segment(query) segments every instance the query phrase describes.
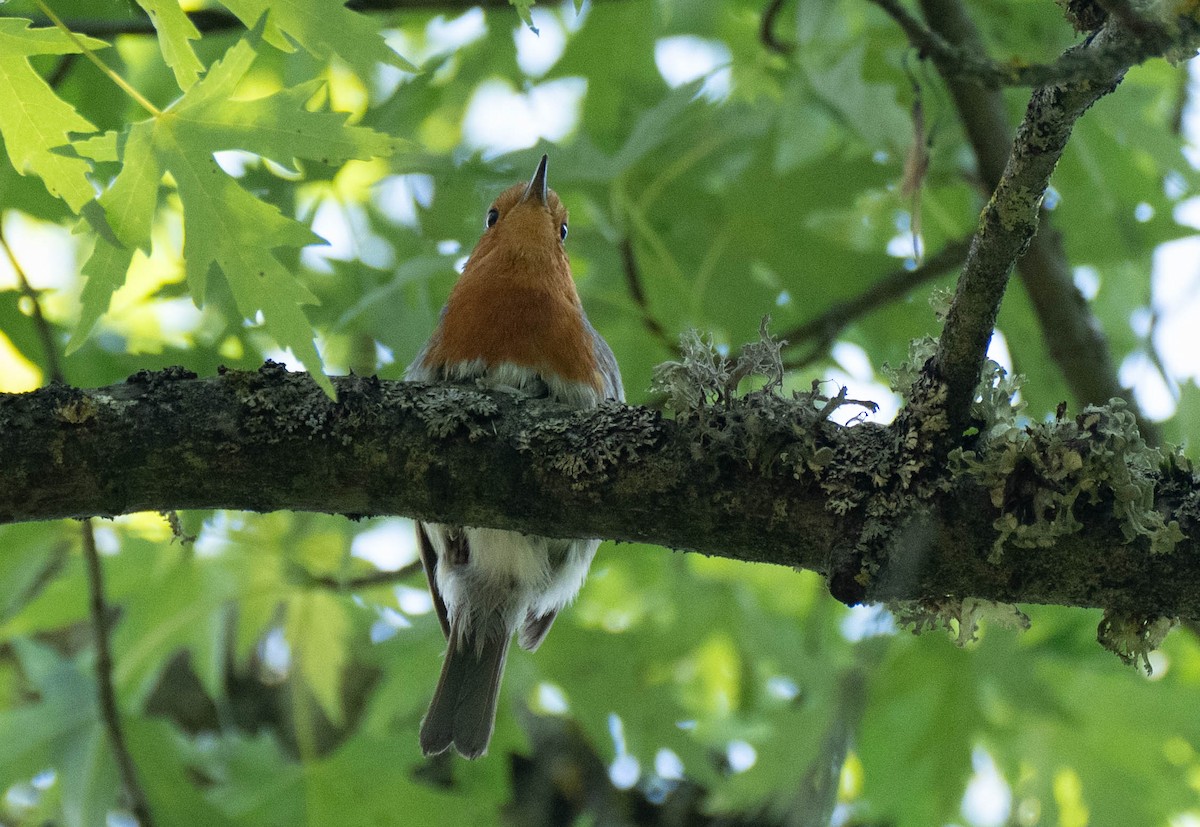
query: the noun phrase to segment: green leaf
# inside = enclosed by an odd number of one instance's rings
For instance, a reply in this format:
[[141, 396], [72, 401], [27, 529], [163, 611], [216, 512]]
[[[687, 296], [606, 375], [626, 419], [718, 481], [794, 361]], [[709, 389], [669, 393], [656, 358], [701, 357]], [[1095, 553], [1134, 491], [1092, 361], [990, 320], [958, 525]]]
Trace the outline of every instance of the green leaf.
[[846, 51], [844, 58], [831, 65], [815, 62], [807, 67], [807, 78], [817, 98], [840, 118], [843, 130], [857, 134], [869, 149], [906, 147], [911, 141], [912, 127], [909, 118], [897, 102], [897, 91], [893, 85], [866, 81], [864, 74], [867, 46], [860, 44]]
[[98, 236], [91, 254], [82, 269], [81, 274], [86, 280], [80, 296], [81, 311], [79, 320], [66, 347], [66, 354], [70, 355], [79, 349], [89, 336], [97, 321], [108, 309], [112, 296], [123, 284], [132, 261], [134, 250], [115, 245]]
[[[205, 689], [214, 696], [220, 693], [224, 664], [225, 619], [224, 608], [236, 592], [236, 581], [218, 560], [184, 555], [174, 548], [172, 554], [164, 554], [161, 562], [142, 556], [145, 565], [159, 568], [143, 572], [142, 586], [127, 599], [122, 621], [111, 636], [115, 666], [112, 679], [122, 697], [132, 704], [140, 703], [152, 689], [162, 670], [177, 651], [184, 648], [192, 654], [191, 660]], [[121, 555], [129, 566], [136, 561], [127, 549]]]
[[164, 60], [172, 69], [179, 87], [185, 91], [195, 83], [204, 67], [193, 50], [191, 42], [200, 38], [200, 32], [183, 11], [178, 0], [137, 0], [138, 4], [146, 11], [155, 27]]
[[62, 822], [73, 827], [86, 827], [104, 823], [106, 813], [115, 801], [118, 789], [117, 773], [95, 703], [95, 683], [81, 664], [63, 659], [51, 648], [18, 639], [13, 646], [24, 673], [36, 690], [39, 703], [0, 710], [0, 743], [7, 745], [0, 752], [0, 779], [11, 780], [27, 778], [48, 768], [56, 769], [62, 789]]
[[[366, 158], [389, 155], [402, 146], [402, 142], [371, 129], [346, 125], [347, 114], [309, 111], [304, 106], [324, 84], [322, 80], [314, 80], [267, 97], [247, 101], [223, 99], [212, 93], [194, 98], [186, 96], [170, 112], [186, 121], [192, 140], [209, 146], [247, 150], [292, 167], [296, 158], [311, 158], [327, 165], [339, 164], [353, 158]], [[253, 58], [253, 50], [244, 42], [234, 48], [227, 59]]]
[[[29, 29], [30, 21], [13, 18], [0, 18], [0, 128], [9, 158], [16, 170], [23, 175], [33, 173], [42, 179], [50, 193], [62, 199], [77, 213], [96, 194], [86, 176], [91, 166], [82, 158], [65, 156], [51, 151], [55, 148], [69, 143], [68, 133], [94, 132], [96, 127], [56, 94], [30, 64], [28, 58], [34, 55], [79, 53], [79, 47], [58, 29]], [[88, 48], [103, 48], [108, 44], [91, 38], [80, 38]]]
[[[174, 178], [184, 215], [184, 253], [188, 286], [197, 305], [204, 303], [211, 267], [218, 266], [230, 288], [241, 317], [252, 320], [261, 310], [268, 331], [281, 347], [289, 348], [327, 393], [333, 394], [313, 340], [313, 329], [301, 306], [318, 300], [278, 258], [274, 250], [283, 247], [299, 248], [322, 240], [275, 207], [252, 196], [214, 162], [214, 151], [242, 148], [293, 166], [297, 158], [311, 158], [327, 165], [393, 153], [399, 142], [373, 130], [345, 125], [345, 114], [311, 111], [305, 107], [321, 84], [316, 80], [254, 100], [230, 100], [257, 56], [254, 47], [244, 39], [233, 46], [179, 101], [160, 116], [131, 126], [122, 146], [123, 169], [101, 200], [110, 224], [123, 245], [148, 251], [159, 183], [165, 172]], [[84, 311], [69, 347], [77, 349], [107, 306], [129, 265], [128, 252], [98, 243], [85, 270], [90, 282], [83, 296]]]
[[190, 751], [186, 740], [165, 721], [140, 718], [127, 718], [125, 722], [125, 733], [129, 751], [137, 769], [139, 779], [147, 795], [150, 810], [154, 813], [156, 821], [165, 824], [201, 824], [216, 827], [232, 827], [237, 823], [215, 806], [196, 784], [194, 771], [186, 760]]
[[537, 0], [509, 0], [510, 4], [515, 8], [522, 22], [535, 34], [539, 34], [539, 30], [534, 26], [531, 13], [531, 9], [535, 4]]
[[347, 662], [347, 648], [350, 626], [347, 608], [343, 600], [324, 591], [310, 590], [300, 594], [289, 601], [284, 631], [292, 650], [292, 655], [302, 677], [330, 721], [340, 724], [344, 718], [343, 703], [341, 694], [342, 674]]
[[121, 243], [130, 248], [150, 252], [151, 228], [162, 170], [153, 151], [154, 121], [143, 121], [132, 125], [123, 146], [122, 169], [110, 188], [100, 196], [99, 201], [104, 208], [108, 223]]
[[334, 2], [271, 2], [267, 0], [223, 0], [223, 4], [249, 28], [254, 28], [257, 22], [265, 18], [263, 38], [275, 47], [285, 51], [292, 51], [290, 38], [315, 57], [326, 60], [335, 55], [351, 66], [364, 78], [369, 77], [377, 64], [382, 63], [413, 72], [418, 71], [415, 66], [391, 49], [383, 38], [378, 25], [374, 20], [344, 7], [345, 0]]

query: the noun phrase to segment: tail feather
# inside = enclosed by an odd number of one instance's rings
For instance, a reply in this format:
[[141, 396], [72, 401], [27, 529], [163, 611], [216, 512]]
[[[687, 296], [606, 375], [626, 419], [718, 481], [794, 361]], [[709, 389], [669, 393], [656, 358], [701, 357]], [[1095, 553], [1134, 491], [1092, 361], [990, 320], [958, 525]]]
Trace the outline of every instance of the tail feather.
[[499, 690], [511, 634], [484, 635], [481, 646], [479, 639], [470, 635], [461, 636], [453, 632], [449, 635], [449, 645], [436, 690], [420, 730], [420, 742], [423, 753], [428, 756], [441, 753], [453, 746], [464, 757], [473, 759], [486, 752], [494, 727]]

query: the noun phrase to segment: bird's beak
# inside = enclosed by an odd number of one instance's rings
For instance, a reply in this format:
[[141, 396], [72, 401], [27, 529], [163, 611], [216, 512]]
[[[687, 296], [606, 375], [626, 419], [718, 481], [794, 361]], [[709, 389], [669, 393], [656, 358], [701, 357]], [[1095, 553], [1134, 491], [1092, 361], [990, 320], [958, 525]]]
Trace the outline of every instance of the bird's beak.
[[528, 201], [534, 199], [543, 206], [547, 205], [548, 192], [547, 173], [548, 156], [544, 154], [522, 197], [521, 201]]

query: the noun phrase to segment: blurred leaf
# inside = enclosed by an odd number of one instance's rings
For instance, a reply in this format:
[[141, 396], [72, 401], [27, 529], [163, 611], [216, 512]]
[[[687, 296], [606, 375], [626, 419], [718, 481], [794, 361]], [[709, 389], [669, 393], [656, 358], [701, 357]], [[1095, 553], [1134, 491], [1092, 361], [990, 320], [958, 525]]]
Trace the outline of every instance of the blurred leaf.
[[346, 606], [343, 601], [323, 591], [310, 590], [299, 594], [289, 601], [284, 631], [292, 650], [292, 656], [306, 685], [311, 689], [326, 716], [334, 723], [341, 723], [344, 717], [343, 702], [341, 694], [343, 670], [346, 666], [349, 630]]
[[327, 60], [335, 55], [353, 67], [364, 77], [369, 75], [377, 63], [383, 63], [410, 71], [417, 71], [408, 61], [388, 47], [375, 24], [363, 15], [344, 7], [346, 0], [330, 3], [319, 0], [300, 0], [284, 4], [272, 3], [267, 0], [223, 0], [223, 4], [249, 28], [254, 28], [257, 22], [265, 21], [265, 40], [285, 52], [292, 49], [289, 38], [316, 57]]

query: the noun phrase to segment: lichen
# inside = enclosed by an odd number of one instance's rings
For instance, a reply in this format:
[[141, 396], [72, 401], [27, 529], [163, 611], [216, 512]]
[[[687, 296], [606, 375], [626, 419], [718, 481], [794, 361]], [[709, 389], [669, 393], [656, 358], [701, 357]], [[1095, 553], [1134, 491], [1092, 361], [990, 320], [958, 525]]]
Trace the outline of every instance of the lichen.
[[759, 341], [744, 345], [736, 357], [730, 357], [720, 352], [709, 334], [704, 336], [692, 329], [680, 336], [680, 360], [664, 362], [655, 367], [650, 392], [665, 394], [667, 407], [678, 415], [699, 414], [714, 406], [728, 408], [733, 406], [741, 382], [751, 376], [765, 377], [764, 391], [778, 391], [782, 386], [784, 371], [781, 349], [785, 343], [771, 336], [768, 330], [770, 318], [765, 316], [761, 323]]
[[1072, 420], [1061, 416], [1052, 421], [1019, 425], [1008, 416], [994, 417], [973, 450], [957, 449], [949, 457], [954, 474], [972, 476], [989, 491], [993, 505], [1001, 511], [993, 524], [998, 534], [990, 559], [999, 560], [1006, 543], [1029, 548], [1048, 547], [1083, 527], [1076, 513], [1080, 500], [1093, 504], [1109, 502], [1127, 543], [1144, 536], [1152, 553], [1167, 553], [1185, 537], [1177, 520], [1167, 521], [1155, 507], [1156, 478], [1163, 459], [1162, 451], [1147, 445], [1139, 433], [1136, 419], [1121, 399], [1112, 399], [1106, 407], [1088, 406]]
[[64, 422], [71, 424], [83, 424], [96, 416], [99, 410], [96, 400], [86, 395], [80, 395], [56, 406], [54, 414]]
[[915, 635], [927, 630], [942, 628], [954, 635], [954, 643], [961, 648], [977, 639], [980, 622], [985, 620], [996, 623], [1004, 628], [1025, 630], [1030, 627], [1030, 618], [1013, 604], [973, 598], [945, 598], [940, 600], [890, 601], [885, 605], [902, 628], [909, 628]]
[[1100, 644], [1115, 654], [1127, 665], [1134, 666], [1142, 665], [1148, 677], [1153, 672], [1148, 654], [1160, 646], [1168, 633], [1177, 624], [1177, 618], [1111, 611], [1106, 611], [1098, 627], [1097, 639]]
[[[695, 459], [729, 458], [772, 473], [781, 471], [797, 479], [808, 478], [819, 479], [835, 462], [840, 433], [829, 423], [832, 413], [843, 406], [854, 406], [872, 412], [878, 408], [873, 402], [849, 399], [844, 386], [831, 396], [822, 391], [820, 382], [814, 382], [809, 390], [785, 393], [783, 383], [785, 370], [781, 353], [783, 342], [770, 335], [768, 316], [761, 322], [759, 340], [743, 346], [736, 356], [723, 355], [710, 338], [690, 330], [681, 337], [681, 359], [656, 366], [651, 390], [665, 395], [665, 404], [688, 434]], [[752, 377], [761, 379], [760, 385], [739, 395], [740, 386]]]
[[416, 414], [425, 425], [428, 433], [435, 438], [445, 438], [462, 430], [466, 431], [469, 439], [475, 440], [491, 430], [484, 426], [500, 411], [497, 403], [485, 394], [465, 387], [442, 386], [434, 393], [427, 394], [416, 401], [414, 408]]
[[516, 434], [515, 444], [519, 451], [536, 453], [542, 456], [549, 468], [571, 480], [573, 488], [582, 488], [584, 478], [594, 484], [607, 480], [609, 470], [623, 464], [636, 462], [642, 450], [651, 448], [657, 443], [661, 414], [655, 411], [606, 402], [597, 411], [579, 411], [544, 419]]

